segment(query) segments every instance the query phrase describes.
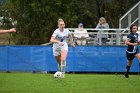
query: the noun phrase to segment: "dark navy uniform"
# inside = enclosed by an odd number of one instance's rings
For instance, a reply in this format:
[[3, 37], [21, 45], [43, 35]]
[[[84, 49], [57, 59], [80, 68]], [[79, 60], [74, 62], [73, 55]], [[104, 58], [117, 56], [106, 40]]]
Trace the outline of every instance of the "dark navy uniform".
[[[134, 59], [136, 54], [140, 52], [139, 51], [138, 46], [128, 45], [127, 48], [126, 52], [126, 56], [128, 60], [133, 60]], [[130, 43], [138, 43], [138, 34], [137, 33], [133, 34], [135, 33], [130, 33], [127, 37], [128, 40], [129, 38]]]

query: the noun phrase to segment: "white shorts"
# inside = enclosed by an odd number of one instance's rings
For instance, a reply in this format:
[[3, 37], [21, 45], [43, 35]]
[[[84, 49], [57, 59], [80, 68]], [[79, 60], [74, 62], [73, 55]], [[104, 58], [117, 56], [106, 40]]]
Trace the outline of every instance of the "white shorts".
[[62, 50], [64, 50], [68, 51], [68, 45], [66, 44], [64, 44], [64, 46], [59, 45], [57, 44], [58, 45], [53, 45], [53, 55], [55, 56], [59, 56], [60, 55]]

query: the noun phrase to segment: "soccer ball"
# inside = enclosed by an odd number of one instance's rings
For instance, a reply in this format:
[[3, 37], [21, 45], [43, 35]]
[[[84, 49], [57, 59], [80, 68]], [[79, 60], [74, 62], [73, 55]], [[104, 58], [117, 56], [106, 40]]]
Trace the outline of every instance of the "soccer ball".
[[61, 78], [62, 76], [62, 72], [58, 72], [60, 71], [56, 72], [54, 75], [54, 78]]

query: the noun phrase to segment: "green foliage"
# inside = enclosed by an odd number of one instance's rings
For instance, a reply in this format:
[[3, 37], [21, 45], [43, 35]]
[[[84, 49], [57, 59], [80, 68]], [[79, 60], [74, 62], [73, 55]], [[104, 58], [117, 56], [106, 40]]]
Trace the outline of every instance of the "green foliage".
[[2, 4], [2, 6], [0, 6], [0, 9], [3, 10], [7, 11], [7, 13], [2, 15], [2, 13], [0, 16], [4, 16], [10, 18], [11, 18], [17, 21], [17, 25], [13, 25], [8, 21], [5, 20], [5, 24], [7, 24], [3, 27], [7, 28], [16, 27], [17, 31], [16, 35], [15, 33], [11, 35], [11, 40], [13, 40], [15, 44], [20, 45], [37, 45], [49, 42], [51, 36], [53, 32], [57, 27], [57, 20], [62, 17], [65, 21], [66, 25], [66, 27], [71, 28], [75, 28], [77, 27], [79, 22], [85, 23], [84, 24], [84, 26], [88, 28], [95, 28], [96, 24], [98, 23], [98, 19], [102, 16], [106, 18], [108, 23], [113, 27], [118, 27], [118, 21], [120, 17], [139, 0], [129, 0], [125, 1], [121, 0], [6, 0], [6, 3]]

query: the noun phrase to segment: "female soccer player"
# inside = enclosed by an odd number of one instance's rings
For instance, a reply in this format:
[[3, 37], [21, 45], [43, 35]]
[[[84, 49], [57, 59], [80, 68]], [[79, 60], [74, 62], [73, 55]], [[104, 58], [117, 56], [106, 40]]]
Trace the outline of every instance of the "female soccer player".
[[58, 64], [58, 68], [61, 73], [62, 71], [63, 77], [65, 77], [65, 73], [66, 61], [68, 50], [67, 38], [71, 39], [70, 40], [70, 42], [73, 48], [75, 47], [72, 36], [69, 30], [67, 29], [65, 29], [65, 24], [63, 20], [64, 19], [59, 19], [58, 22], [58, 27], [54, 32], [50, 40], [51, 43], [52, 41], [53, 45], [53, 55], [54, 55], [56, 59]]
[[127, 61], [127, 63], [125, 77], [128, 78], [129, 78], [129, 71], [132, 64], [132, 62], [135, 57], [138, 58], [138, 59], [140, 63], [140, 55], [139, 51], [138, 46], [140, 43], [138, 41], [138, 34], [136, 33], [138, 30], [138, 26], [136, 24], [132, 24], [130, 27], [130, 33], [127, 37], [126, 41], [125, 42], [126, 45], [129, 45], [127, 46], [126, 55], [128, 63]]
[[11, 28], [13, 29], [5, 30], [0, 30], [0, 34], [4, 33], [15, 32], [16, 32], [15, 28]]

